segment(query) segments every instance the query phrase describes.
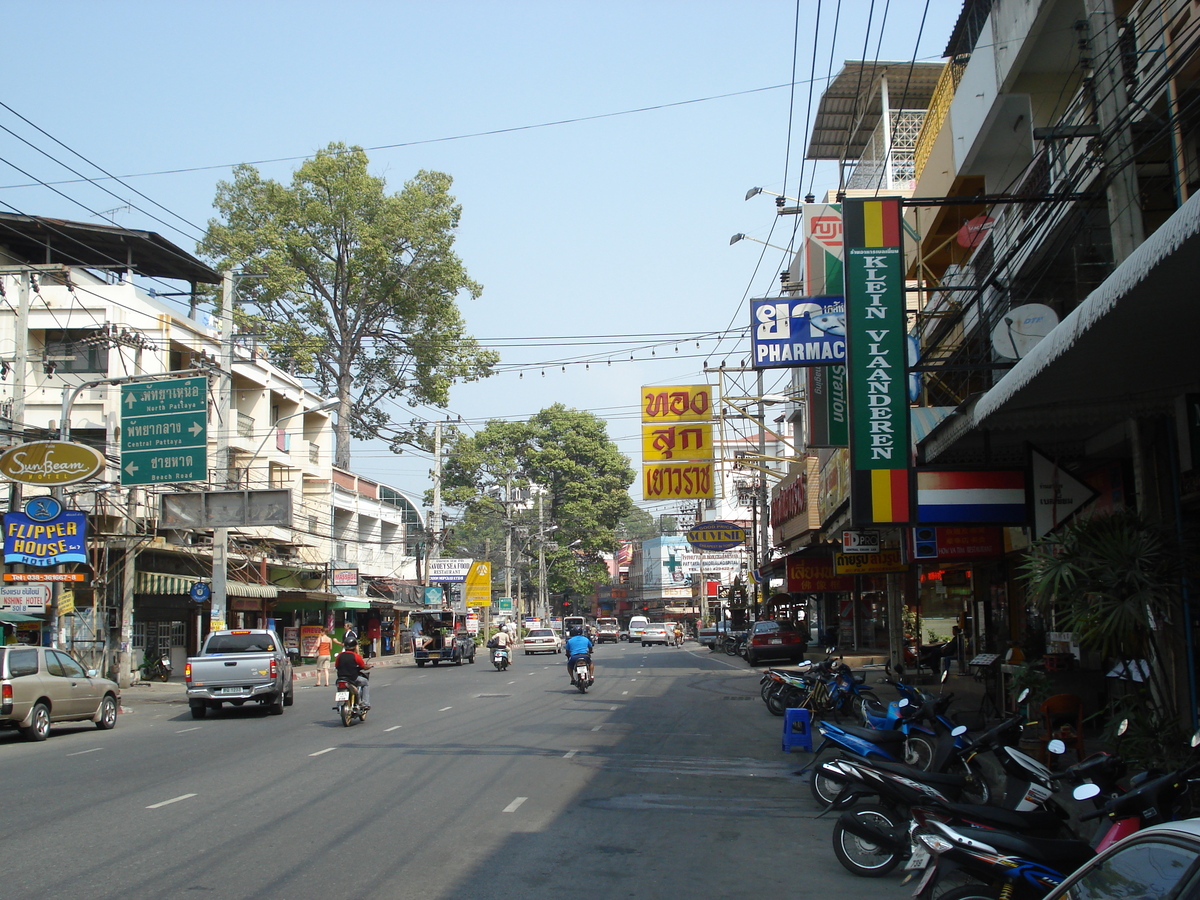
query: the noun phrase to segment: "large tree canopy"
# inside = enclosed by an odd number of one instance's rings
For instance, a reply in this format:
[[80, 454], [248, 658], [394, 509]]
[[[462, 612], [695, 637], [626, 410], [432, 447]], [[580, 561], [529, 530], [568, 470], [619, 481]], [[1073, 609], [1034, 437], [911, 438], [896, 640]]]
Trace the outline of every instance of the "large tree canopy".
[[[549, 591], [589, 594], [597, 582], [608, 577], [600, 554], [615, 552], [618, 526], [634, 507], [628, 491], [636, 475], [629, 462], [607, 435], [605, 423], [592, 414], [555, 404], [525, 422], [493, 421], [472, 436], [458, 435], [450, 440], [443, 475], [443, 499], [464, 511], [451, 543], [478, 558], [488, 555], [502, 572], [506, 528], [513, 528], [515, 553], [536, 552], [539, 531], [558, 545], [546, 552]], [[539, 519], [538, 491], [543, 492]]]
[[471, 279], [452, 247], [462, 211], [449, 191], [453, 180], [444, 173], [421, 171], [397, 193], [388, 195], [384, 179], [369, 175], [367, 157], [362, 148], [333, 143], [295, 171], [290, 186], [262, 179], [254, 166], [237, 166], [232, 182], [220, 182], [214, 204], [221, 218], [212, 220], [199, 250], [223, 270], [242, 269], [267, 275], [244, 283], [239, 326], [264, 335], [273, 361], [312, 379], [317, 390], [340, 400], [335, 465], [350, 465], [350, 438], [386, 437], [395, 450], [425, 435], [392, 422], [384, 401], [395, 399], [445, 406], [452, 383], [486, 377], [499, 357], [466, 334], [457, 301], [461, 294], [477, 299], [483, 288]]

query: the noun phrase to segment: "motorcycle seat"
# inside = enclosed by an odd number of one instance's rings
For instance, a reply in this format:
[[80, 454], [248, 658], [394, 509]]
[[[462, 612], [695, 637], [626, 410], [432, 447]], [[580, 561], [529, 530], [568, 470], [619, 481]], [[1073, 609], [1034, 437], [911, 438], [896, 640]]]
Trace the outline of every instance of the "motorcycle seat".
[[842, 732], [868, 742], [880, 745], [897, 745], [905, 742], [906, 737], [901, 731], [871, 729], [853, 726], [839, 726]]
[[1094, 857], [1095, 853], [1086, 842], [1074, 839], [1029, 839], [1024, 836], [979, 828], [965, 827], [954, 830], [991, 846], [1004, 854], [1049, 863], [1058, 871], [1066, 873], [1074, 870]]
[[959, 788], [965, 786], [968, 782], [968, 777], [964, 775], [926, 771], [914, 772], [912, 767], [897, 763], [872, 761], [871, 766], [878, 769], [911, 778], [934, 787], [950, 787]]
[[1062, 826], [1062, 818], [1052, 810], [1043, 809], [1023, 811], [1011, 810], [993, 806], [962, 803], [942, 803], [941, 808], [963, 819], [983, 822], [1002, 828], [1024, 831], [1055, 831]]

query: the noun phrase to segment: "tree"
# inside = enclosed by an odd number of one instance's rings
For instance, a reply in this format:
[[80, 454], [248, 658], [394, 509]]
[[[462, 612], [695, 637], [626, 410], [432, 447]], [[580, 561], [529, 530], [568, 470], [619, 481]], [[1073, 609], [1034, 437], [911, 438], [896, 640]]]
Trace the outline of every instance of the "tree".
[[385, 437], [397, 453], [405, 444], [428, 441], [423, 431], [392, 423], [384, 401], [397, 399], [445, 406], [452, 383], [488, 377], [499, 355], [482, 349], [467, 333], [456, 302], [461, 294], [476, 300], [483, 288], [471, 279], [452, 247], [462, 211], [449, 191], [453, 179], [440, 172], [421, 171], [396, 194], [386, 194], [384, 179], [368, 174], [368, 158], [362, 148], [333, 143], [300, 166], [287, 186], [261, 178], [254, 166], [236, 166], [233, 181], [219, 183], [214, 204], [222, 218], [212, 220], [198, 250], [224, 271], [241, 268], [267, 274], [245, 284], [247, 309], [236, 311], [239, 326], [265, 335], [272, 361], [310, 378], [319, 392], [339, 399], [335, 464], [344, 468], [350, 464], [350, 438]]
[[[548, 589], [554, 593], [590, 594], [597, 582], [608, 578], [601, 555], [616, 550], [616, 527], [634, 508], [628, 491], [636, 472], [607, 435], [605, 423], [592, 414], [554, 404], [526, 422], [493, 421], [473, 435], [455, 435], [448, 441], [442, 488], [445, 503], [462, 508], [462, 520], [455, 528], [455, 545], [477, 547], [483, 534], [491, 534], [497, 519], [515, 531], [514, 552], [536, 554], [538, 531], [548, 532], [553, 525], [553, 547], [545, 551]], [[527, 499], [512, 503], [512, 488], [533, 488]], [[538, 489], [544, 491], [540, 520], [537, 498]], [[494, 557], [501, 554], [504, 546], [492, 544]]]

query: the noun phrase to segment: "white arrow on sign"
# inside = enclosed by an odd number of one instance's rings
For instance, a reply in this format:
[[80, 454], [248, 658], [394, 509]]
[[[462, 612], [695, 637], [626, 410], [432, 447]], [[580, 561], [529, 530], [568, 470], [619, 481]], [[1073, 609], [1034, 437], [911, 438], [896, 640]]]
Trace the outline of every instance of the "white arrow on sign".
[[138, 471], [139, 471], [139, 467], [135, 466], [131, 461], [124, 469], [127, 474], [131, 476]]
[[126, 405], [131, 408], [136, 405], [136, 401], [132, 392], [128, 392], [126, 395]]
[[1031, 447], [1031, 463], [1034, 527], [1035, 537], [1043, 537], [1057, 528], [1094, 500], [1099, 494], [1096, 490], [1059, 467], [1057, 462]]
[[205, 428], [199, 423], [194, 422], [188, 429], [191, 433], [193, 437], [197, 437]]

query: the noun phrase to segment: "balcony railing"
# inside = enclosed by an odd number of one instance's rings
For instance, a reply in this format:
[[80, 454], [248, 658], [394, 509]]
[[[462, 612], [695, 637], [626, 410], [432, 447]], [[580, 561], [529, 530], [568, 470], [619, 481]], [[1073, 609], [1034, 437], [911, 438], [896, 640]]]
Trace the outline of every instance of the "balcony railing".
[[950, 105], [966, 67], [966, 61], [949, 61], [940, 75], [921, 127], [913, 154], [914, 178], [918, 182], [929, 157], [934, 143], [939, 134], [948, 115]]
[[254, 427], [255, 421], [254, 417], [245, 413], [239, 411], [237, 414], [237, 432], [240, 437], [249, 439], [253, 439], [254, 435]]

